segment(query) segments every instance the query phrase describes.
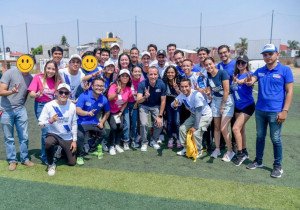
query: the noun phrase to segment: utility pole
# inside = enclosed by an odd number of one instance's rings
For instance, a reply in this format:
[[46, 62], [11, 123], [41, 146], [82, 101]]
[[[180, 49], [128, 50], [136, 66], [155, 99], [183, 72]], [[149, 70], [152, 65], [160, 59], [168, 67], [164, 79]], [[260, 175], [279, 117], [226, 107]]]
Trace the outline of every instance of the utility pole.
[[26, 35], [27, 49], [27, 53], [29, 54], [30, 53], [29, 48], [28, 34], [27, 22], [25, 22]]
[[274, 14], [274, 10], [272, 10], [272, 15], [271, 24], [271, 28], [270, 39], [270, 43], [272, 43], [272, 39], [273, 29], [273, 22]]
[[199, 46], [201, 49], [202, 46], [202, 42], [201, 44], [202, 38], [202, 11], [200, 14], [200, 41]]
[[1, 25], [2, 40], [3, 50], [3, 54], [4, 64], [4, 68], [2, 68], [6, 70], [7, 66], [6, 68], [6, 57], [5, 53], [6, 55], [6, 51], [4, 39], [3, 25]]
[[135, 16], [135, 45], [137, 48], [137, 16]]
[[80, 45], [79, 32], [79, 21], [77, 18], [77, 39], [78, 43], [77, 43], [79, 47]]

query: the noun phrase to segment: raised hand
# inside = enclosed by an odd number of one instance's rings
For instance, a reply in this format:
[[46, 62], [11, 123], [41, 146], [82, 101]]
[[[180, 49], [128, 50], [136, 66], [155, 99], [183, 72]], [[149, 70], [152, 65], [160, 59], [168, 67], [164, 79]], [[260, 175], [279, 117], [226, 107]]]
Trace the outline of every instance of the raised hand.
[[58, 119], [58, 114], [56, 114], [50, 118], [49, 121], [51, 124], [57, 121]]
[[178, 98], [177, 100], [175, 97], [174, 101], [173, 106], [175, 109], [178, 108], [179, 104]]
[[150, 94], [149, 89], [150, 91], [150, 89], [149, 85], [147, 89], [146, 87], [145, 90], [144, 94], [145, 98], [149, 98]]
[[91, 111], [87, 112], [87, 115], [93, 117], [95, 114], [96, 109], [92, 109]]
[[19, 91], [19, 88], [20, 84], [15, 84], [13, 88], [11, 90], [13, 94], [16, 93], [20, 92]]

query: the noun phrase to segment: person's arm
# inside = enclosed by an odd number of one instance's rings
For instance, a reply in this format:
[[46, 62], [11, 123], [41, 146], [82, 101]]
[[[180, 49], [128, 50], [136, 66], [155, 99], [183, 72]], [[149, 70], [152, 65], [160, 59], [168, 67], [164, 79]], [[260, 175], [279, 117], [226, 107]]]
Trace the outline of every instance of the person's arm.
[[282, 110], [280, 113], [278, 113], [277, 119], [278, 123], [283, 123], [287, 117], [288, 112], [292, 102], [293, 94], [293, 83], [287, 83], [285, 86], [286, 96], [283, 109]]
[[94, 109], [90, 111], [85, 111], [81, 109], [83, 108], [79, 107], [76, 107], [76, 114], [80, 116], [91, 116], [91, 117], [95, 115], [94, 112], [97, 110], [95, 109]]
[[229, 94], [229, 80], [223, 80], [222, 83], [224, 93], [223, 96], [220, 109], [221, 109], [221, 113], [222, 113], [225, 107], [225, 105], [227, 101]]
[[77, 121], [77, 117], [75, 112], [72, 119], [72, 124], [71, 128], [72, 126], [71, 130], [72, 136], [73, 137], [72, 142], [70, 146], [70, 151], [71, 149], [72, 153], [75, 153], [77, 149], [77, 128], [78, 130]]
[[166, 102], [166, 96], [161, 96], [161, 102], [159, 112], [157, 117], [156, 118], [156, 122], [158, 127], [162, 127], [163, 125], [163, 113], [165, 108]]
[[4, 83], [1, 83], [0, 86], [0, 96], [8, 96], [13, 94], [18, 93], [18, 91], [19, 85], [15, 85], [11, 90], [8, 90], [8, 85]]
[[244, 83], [248, 86], [251, 86], [258, 80], [256, 76], [252, 75], [252, 76], [247, 79], [246, 79]]

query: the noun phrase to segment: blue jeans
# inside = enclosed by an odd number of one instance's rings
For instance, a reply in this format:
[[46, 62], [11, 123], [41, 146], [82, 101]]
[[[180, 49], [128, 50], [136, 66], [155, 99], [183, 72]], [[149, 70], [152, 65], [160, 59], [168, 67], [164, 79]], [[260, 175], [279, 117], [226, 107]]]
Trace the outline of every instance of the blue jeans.
[[8, 163], [17, 162], [16, 151], [15, 143], [14, 138], [14, 127], [15, 125], [18, 136], [20, 148], [20, 161], [23, 163], [29, 160], [28, 155], [28, 118], [26, 108], [23, 106], [19, 107], [14, 109], [15, 110], [6, 111], [4, 110], [2, 115], [1, 118], [1, 123], [4, 135], [4, 140], [6, 151], [6, 156]]
[[176, 109], [176, 110], [171, 107], [171, 104], [166, 104], [166, 108], [167, 126], [167, 134], [168, 138], [172, 138], [172, 134], [175, 133], [177, 137], [177, 140], [179, 137], [179, 132], [180, 122], [180, 118], [179, 114], [180, 112], [180, 108]]
[[[40, 157], [43, 163], [47, 163], [47, 159], [45, 149], [45, 141], [48, 130], [47, 127], [45, 127], [41, 129], [41, 155]], [[36, 102], [35, 100], [34, 105], [34, 109], [37, 120], [38, 119], [46, 102]]]
[[270, 128], [270, 137], [273, 144], [274, 160], [273, 166], [281, 166], [282, 158], [282, 150], [281, 131], [282, 125], [281, 123], [277, 123], [277, 112], [266, 112], [258, 110], [257, 109], [255, 113], [256, 121], [256, 128], [257, 132], [256, 145], [256, 160], [260, 165], [263, 161], [263, 156], [265, 144], [265, 140], [267, 129], [268, 124]]
[[135, 140], [137, 136], [137, 132], [138, 114], [138, 109], [134, 109], [134, 106], [135, 102], [128, 102], [128, 104], [126, 108], [123, 113], [124, 117], [124, 125], [123, 136], [122, 138], [125, 142], [129, 142], [130, 138], [134, 140]]

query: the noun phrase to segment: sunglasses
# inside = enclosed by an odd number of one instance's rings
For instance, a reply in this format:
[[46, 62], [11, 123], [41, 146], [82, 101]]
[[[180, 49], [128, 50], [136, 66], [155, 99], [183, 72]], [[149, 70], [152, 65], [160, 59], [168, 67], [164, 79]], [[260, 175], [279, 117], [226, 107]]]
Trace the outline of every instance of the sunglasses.
[[71, 93], [68, 91], [58, 91], [59, 95], [63, 95], [63, 93], [66, 97], [67, 96]]
[[274, 55], [274, 52], [266, 52], [268, 53], [263, 53], [263, 57], [270, 57]]
[[243, 61], [237, 61], [237, 65], [246, 65], [247, 63]]

